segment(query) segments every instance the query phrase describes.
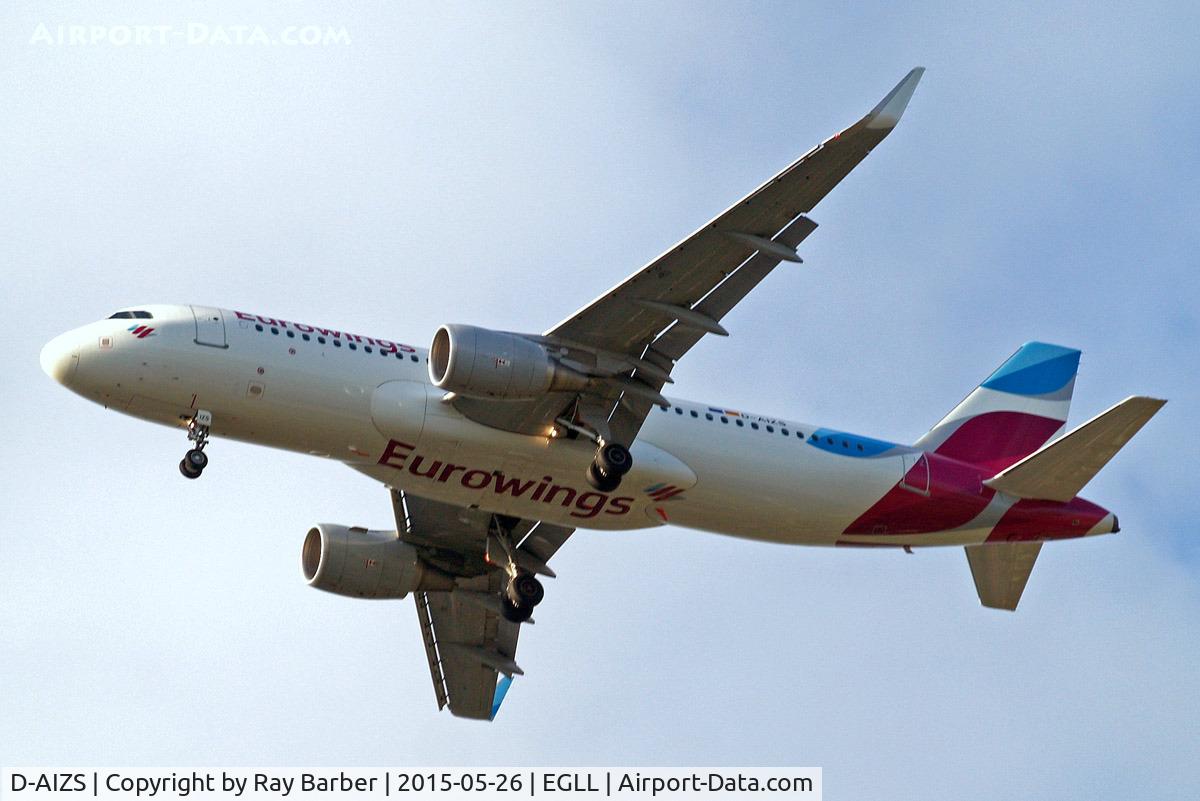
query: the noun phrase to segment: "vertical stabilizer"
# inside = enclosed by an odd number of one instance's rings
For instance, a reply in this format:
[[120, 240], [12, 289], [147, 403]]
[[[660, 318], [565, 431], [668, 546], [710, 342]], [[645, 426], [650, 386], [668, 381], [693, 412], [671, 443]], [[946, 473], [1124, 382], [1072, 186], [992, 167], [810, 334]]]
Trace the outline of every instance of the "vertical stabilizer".
[[1063, 429], [1067, 419], [1080, 357], [1079, 350], [1038, 342], [1029, 342], [1022, 346], [963, 401], [915, 444], [919, 448], [980, 466], [995, 473], [1001, 471], [1038, 449]]

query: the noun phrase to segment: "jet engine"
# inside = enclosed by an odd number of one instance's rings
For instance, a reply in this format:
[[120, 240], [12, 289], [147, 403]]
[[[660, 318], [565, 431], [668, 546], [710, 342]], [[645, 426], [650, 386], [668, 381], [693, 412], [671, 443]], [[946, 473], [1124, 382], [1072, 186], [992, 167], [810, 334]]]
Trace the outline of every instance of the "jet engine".
[[543, 345], [516, 334], [495, 331], [467, 325], [452, 324], [442, 326], [435, 334], [430, 352], [429, 371], [432, 383], [437, 387], [466, 397], [486, 399], [519, 400], [533, 399], [552, 391], [578, 391], [587, 385], [589, 377], [557, 361]]
[[327, 524], [318, 524], [307, 533], [302, 549], [302, 569], [309, 586], [348, 597], [390, 599], [404, 598], [409, 592], [425, 590], [452, 590], [455, 585], [452, 577], [426, 564], [413, 546], [400, 540], [395, 531], [378, 531]]

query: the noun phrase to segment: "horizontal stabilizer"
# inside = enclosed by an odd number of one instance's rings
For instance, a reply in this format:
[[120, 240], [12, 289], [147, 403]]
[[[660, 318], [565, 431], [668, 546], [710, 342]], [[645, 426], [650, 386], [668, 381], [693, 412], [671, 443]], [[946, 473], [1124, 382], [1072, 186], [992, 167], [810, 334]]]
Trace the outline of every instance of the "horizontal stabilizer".
[[1016, 543], [988, 543], [966, 546], [965, 550], [982, 606], [1013, 611], [1017, 606], [1041, 548], [1041, 542], [1020, 542]]
[[1136, 396], [1126, 399], [1060, 438], [1048, 444], [984, 482], [986, 486], [1017, 497], [1065, 502], [1077, 496], [1082, 489], [1167, 401]]

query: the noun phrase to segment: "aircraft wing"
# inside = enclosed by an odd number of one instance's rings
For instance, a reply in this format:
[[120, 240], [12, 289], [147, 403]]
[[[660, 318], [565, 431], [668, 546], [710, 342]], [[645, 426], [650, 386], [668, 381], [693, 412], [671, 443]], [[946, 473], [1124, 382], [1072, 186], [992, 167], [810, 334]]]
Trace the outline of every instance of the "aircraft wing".
[[521, 624], [508, 621], [499, 611], [506, 574], [488, 563], [489, 534], [500, 524], [509, 532], [516, 547], [516, 561], [531, 571], [553, 577], [547, 563], [574, 529], [511, 518], [500, 519], [488, 513], [429, 500], [393, 490], [392, 499], [401, 538], [418, 547], [426, 561], [458, 577], [454, 591], [413, 593], [439, 710], [448, 706], [455, 716], [480, 719], [493, 719], [514, 676], [524, 673], [514, 659]]
[[676, 362], [706, 334], [727, 335], [719, 321], [782, 261], [800, 262], [795, 249], [817, 226], [804, 215], [851, 171], [897, 124], [924, 70], [916, 67], [865, 117], [812, 150], [665, 253], [542, 335], [540, 341], [588, 368], [592, 376], [608, 371], [610, 381], [598, 381], [583, 400], [564, 393], [553, 393], [539, 400], [518, 403], [459, 398], [453, 402], [465, 415], [487, 425], [528, 434], [540, 434], [574, 402], [599, 408], [617, 441], [632, 442], [652, 405], [666, 403], [660, 393]]

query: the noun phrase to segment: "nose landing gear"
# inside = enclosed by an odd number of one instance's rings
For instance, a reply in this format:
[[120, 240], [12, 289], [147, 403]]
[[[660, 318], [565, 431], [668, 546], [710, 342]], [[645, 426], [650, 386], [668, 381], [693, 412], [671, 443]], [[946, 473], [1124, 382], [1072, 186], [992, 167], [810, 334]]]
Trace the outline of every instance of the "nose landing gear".
[[198, 410], [195, 416], [189, 420], [187, 428], [189, 441], [195, 443], [193, 448], [189, 450], [179, 464], [179, 469], [182, 475], [189, 479], [196, 479], [201, 475], [209, 460], [204, 451], [208, 438], [212, 421], [212, 413], [205, 410]]

